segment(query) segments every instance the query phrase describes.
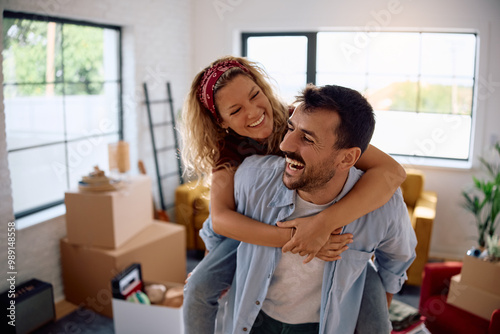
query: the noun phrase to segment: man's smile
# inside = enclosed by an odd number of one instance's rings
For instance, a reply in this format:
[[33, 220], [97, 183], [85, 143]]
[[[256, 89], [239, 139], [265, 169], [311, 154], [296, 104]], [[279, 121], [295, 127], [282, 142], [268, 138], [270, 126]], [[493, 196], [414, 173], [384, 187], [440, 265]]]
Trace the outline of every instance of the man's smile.
[[287, 161], [288, 167], [292, 170], [299, 170], [303, 169], [305, 165], [302, 163], [296, 160], [292, 159], [287, 156], [286, 159], [286, 163]]

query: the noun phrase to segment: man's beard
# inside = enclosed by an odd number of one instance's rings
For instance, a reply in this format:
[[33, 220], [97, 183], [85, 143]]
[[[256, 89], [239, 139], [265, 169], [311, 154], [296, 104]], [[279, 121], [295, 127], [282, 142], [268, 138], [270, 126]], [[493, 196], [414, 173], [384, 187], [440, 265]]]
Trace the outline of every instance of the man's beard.
[[303, 173], [297, 178], [290, 180], [293, 177], [287, 173], [286, 169], [287, 161], [286, 163], [282, 178], [284, 185], [291, 190], [299, 190], [309, 192], [319, 188], [329, 182], [334, 176], [336, 172], [336, 168], [334, 168], [334, 164], [337, 153], [333, 154], [331, 158], [314, 167], [306, 165], [302, 157], [297, 154], [290, 152], [284, 152], [288, 158], [304, 163]]

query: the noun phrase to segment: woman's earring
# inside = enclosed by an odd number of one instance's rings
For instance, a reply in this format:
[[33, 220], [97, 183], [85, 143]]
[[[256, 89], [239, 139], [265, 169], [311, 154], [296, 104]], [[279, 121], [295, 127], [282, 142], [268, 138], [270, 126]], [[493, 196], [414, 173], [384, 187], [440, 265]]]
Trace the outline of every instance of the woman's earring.
[[225, 128], [226, 135], [227, 134], [229, 134], [229, 132], [228, 128]]

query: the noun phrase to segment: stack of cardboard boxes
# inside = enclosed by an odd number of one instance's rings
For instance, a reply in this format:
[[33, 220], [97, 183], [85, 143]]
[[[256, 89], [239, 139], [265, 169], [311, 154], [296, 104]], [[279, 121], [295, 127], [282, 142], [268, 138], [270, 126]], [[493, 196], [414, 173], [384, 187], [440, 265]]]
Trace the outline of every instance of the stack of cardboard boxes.
[[471, 256], [466, 256], [463, 261], [461, 274], [452, 277], [447, 300], [448, 303], [472, 313], [489, 321], [494, 310], [500, 309], [500, 262], [490, 262]]
[[141, 264], [143, 276], [149, 281], [164, 281], [183, 284], [186, 276], [186, 262], [185, 227], [176, 224], [152, 220], [152, 209], [151, 181], [146, 175], [128, 177], [121, 189], [110, 192], [90, 192], [70, 191], [65, 194], [67, 237], [60, 241], [62, 269], [66, 300], [78, 305], [84, 306], [108, 317], [113, 317], [112, 302], [111, 279], [134, 262]]

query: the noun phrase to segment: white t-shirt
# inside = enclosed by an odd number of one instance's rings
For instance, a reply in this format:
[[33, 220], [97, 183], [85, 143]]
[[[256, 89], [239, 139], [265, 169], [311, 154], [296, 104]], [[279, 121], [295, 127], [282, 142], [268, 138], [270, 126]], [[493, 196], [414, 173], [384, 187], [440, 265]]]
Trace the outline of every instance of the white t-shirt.
[[[267, 295], [261, 310], [274, 319], [289, 324], [299, 324], [304, 323], [319, 322], [320, 318], [321, 293], [325, 261], [315, 258], [307, 264], [303, 263], [307, 256], [302, 256], [288, 252], [283, 254], [278, 264], [271, 280]], [[296, 200], [295, 203], [296, 207], [293, 213], [287, 220], [291, 220], [297, 218], [310, 216], [320, 212], [331, 205], [334, 201], [324, 205], [317, 205], [306, 201], [301, 198], [295, 193]]]

